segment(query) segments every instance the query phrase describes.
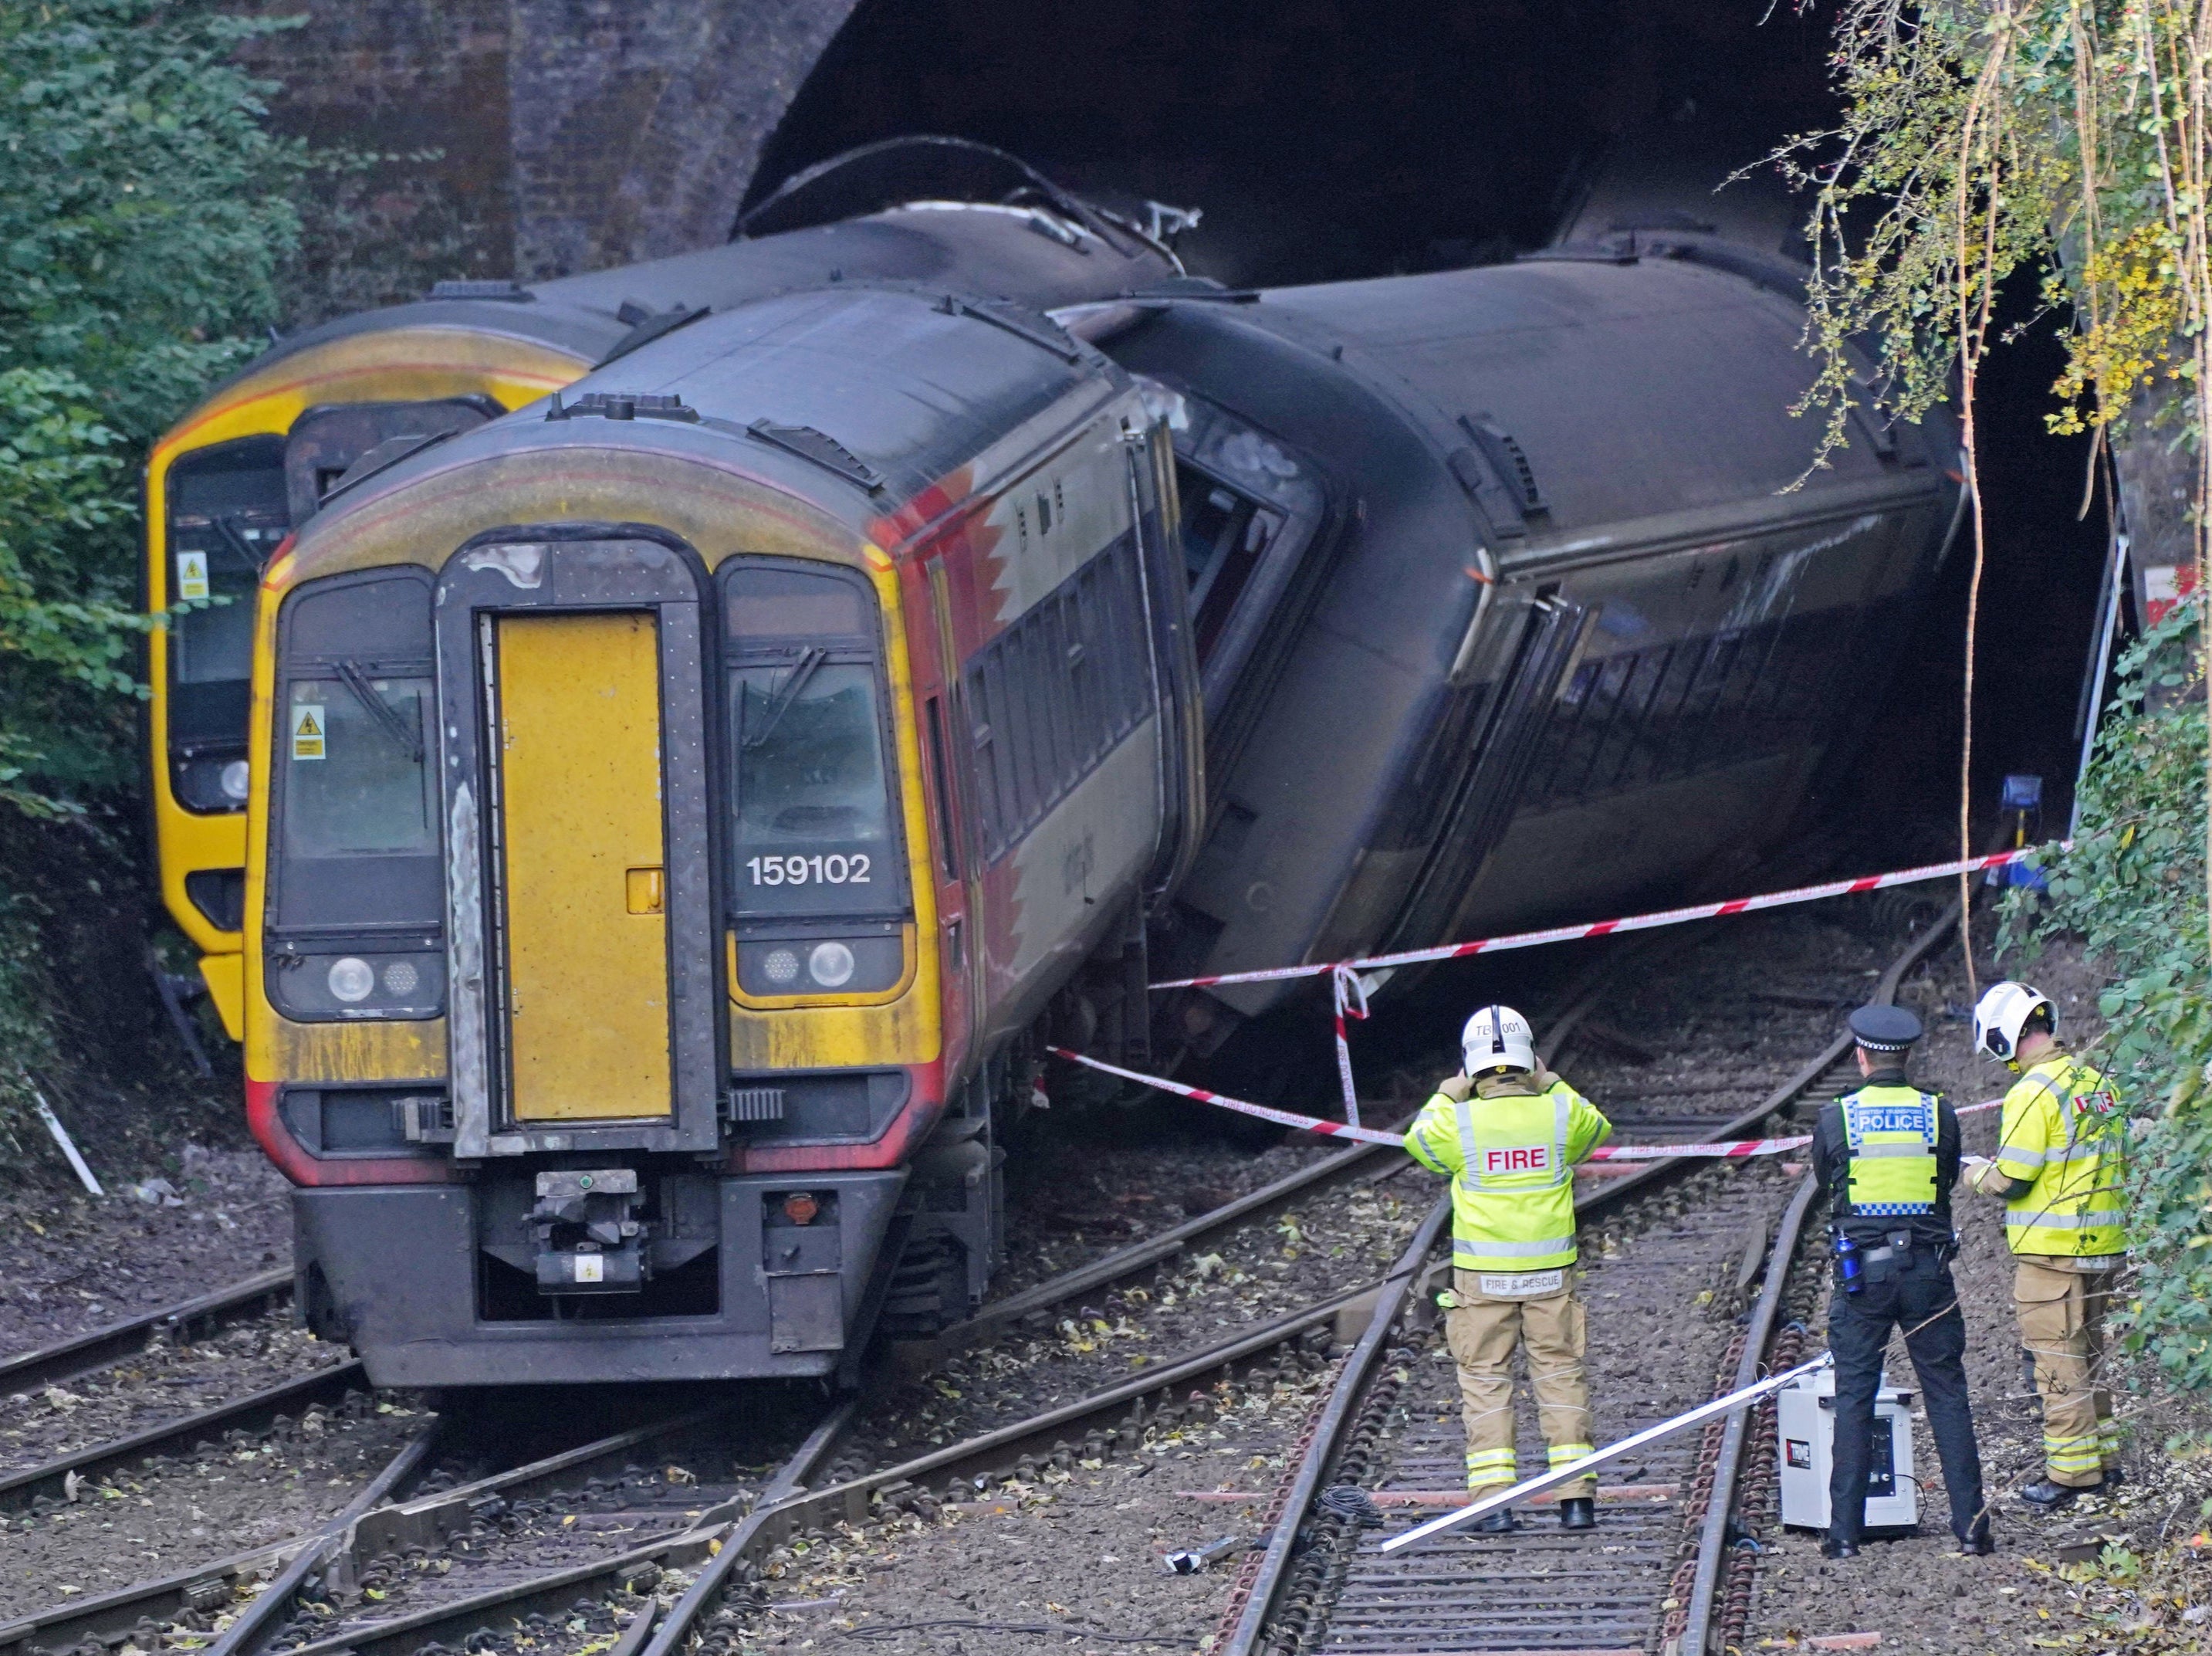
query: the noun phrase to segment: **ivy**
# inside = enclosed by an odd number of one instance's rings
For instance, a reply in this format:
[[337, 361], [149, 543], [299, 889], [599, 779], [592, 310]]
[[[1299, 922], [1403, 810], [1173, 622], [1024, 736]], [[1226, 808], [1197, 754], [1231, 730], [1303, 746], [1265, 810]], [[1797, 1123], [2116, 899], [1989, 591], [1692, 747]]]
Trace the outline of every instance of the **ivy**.
[[2031, 933], [2076, 932], [2112, 974], [2099, 1004], [2109, 1030], [2097, 1056], [2130, 1097], [2159, 1111], [2134, 1139], [2130, 1160], [2130, 1229], [2136, 1292], [2121, 1322], [2125, 1348], [2151, 1359], [2174, 1385], [2194, 1391], [2212, 1389], [2212, 986], [2205, 974], [2204, 779], [2207, 755], [2198, 601], [2191, 600], [2149, 630], [2122, 657], [2119, 690], [2082, 784], [2081, 826], [2070, 847], [2039, 854], [2050, 883], [2047, 898], [2032, 906], [2016, 896], [2005, 917], [2007, 945]]

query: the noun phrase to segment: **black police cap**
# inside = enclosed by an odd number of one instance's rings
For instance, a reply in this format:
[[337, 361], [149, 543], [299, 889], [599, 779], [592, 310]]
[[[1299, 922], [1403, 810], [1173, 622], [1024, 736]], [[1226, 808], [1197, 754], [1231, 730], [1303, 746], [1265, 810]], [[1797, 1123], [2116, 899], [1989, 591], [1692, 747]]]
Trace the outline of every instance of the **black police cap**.
[[1850, 1016], [1849, 1029], [1856, 1045], [1875, 1052], [1904, 1052], [1922, 1038], [1924, 1032], [1920, 1018], [1909, 1009], [1895, 1005], [1878, 1004], [1862, 1007]]

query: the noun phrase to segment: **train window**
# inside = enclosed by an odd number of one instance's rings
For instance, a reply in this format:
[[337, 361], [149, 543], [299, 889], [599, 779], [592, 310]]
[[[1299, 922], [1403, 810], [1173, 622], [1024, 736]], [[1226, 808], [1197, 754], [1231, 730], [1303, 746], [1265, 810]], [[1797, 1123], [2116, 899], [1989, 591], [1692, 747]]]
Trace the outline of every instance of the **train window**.
[[1019, 618], [967, 665], [968, 697], [972, 715], [981, 721], [975, 734], [980, 837], [987, 860], [995, 861], [1068, 794], [1146, 714], [1149, 696], [1148, 648], [1133, 546], [1122, 542], [1100, 553]]
[[867, 596], [848, 579], [773, 566], [740, 565], [727, 579], [725, 602], [728, 629], [732, 639], [867, 636], [873, 629]]
[[861, 577], [841, 570], [749, 561], [732, 567], [724, 578], [724, 608], [729, 639], [727, 707], [733, 819], [732, 888], [737, 913], [751, 916], [882, 914], [902, 910], [905, 890], [885, 755], [885, 722], [872, 595]]
[[210, 813], [242, 810], [246, 792], [245, 764], [256, 592], [262, 568], [288, 531], [281, 439], [263, 436], [221, 445], [179, 459], [167, 475], [169, 562], [164, 581], [169, 603], [167, 720], [173, 791], [187, 809]]
[[436, 819], [423, 737], [434, 691], [430, 678], [370, 678], [348, 662], [330, 678], [293, 678], [277, 734], [286, 776], [283, 847], [288, 858], [417, 855], [435, 850]]
[[1283, 515], [1186, 467], [1182, 477], [1183, 506], [1182, 535], [1194, 622], [1194, 644], [1201, 664], [1207, 659], [1250, 580], [1284, 523]]
[[436, 720], [428, 581], [421, 571], [344, 578], [305, 588], [287, 600], [281, 626], [282, 660], [274, 732], [274, 813], [270, 925], [276, 930], [440, 925], [444, 903], [434, 754]]

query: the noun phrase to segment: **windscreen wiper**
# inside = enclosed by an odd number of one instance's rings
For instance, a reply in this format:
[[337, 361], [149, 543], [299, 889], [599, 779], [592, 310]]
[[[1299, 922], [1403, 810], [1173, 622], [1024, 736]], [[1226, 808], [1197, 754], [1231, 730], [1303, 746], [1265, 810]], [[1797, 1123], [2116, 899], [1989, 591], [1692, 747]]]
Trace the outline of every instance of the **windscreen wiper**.
[[407, 721], [370, 685], [357, 663], [350, 659], [338, 661], [336, 669], [341, 681], [388, 739], [415, 764], [420, 764], [425, 758], [425, 747], [419, 730], [410, 728]]
[[775, 691], [757, 732], [746, 734], [741, 746], [749, 751], [762, 746], [829, 654], [826, 648], [817, 646], [806, 648]]

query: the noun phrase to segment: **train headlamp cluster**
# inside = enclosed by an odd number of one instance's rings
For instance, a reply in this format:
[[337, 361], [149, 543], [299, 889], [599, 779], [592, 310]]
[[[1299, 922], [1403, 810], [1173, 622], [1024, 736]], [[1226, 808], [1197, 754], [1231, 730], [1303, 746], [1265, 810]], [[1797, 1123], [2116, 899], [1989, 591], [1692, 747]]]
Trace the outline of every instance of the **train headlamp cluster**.
[[245, 809], [250, 786], [249, 764], [244, 758], [226, 758], [219, 752], [179, 758], [172, 767], [172, 785], [179, 802], [190, 810], [203, 813], [232, 813]]
[[305, 1021], [386, 1018], [428, 1018], [443, 1011], [444, 972], [441, 955], [428, 951], [410, 953], [285, 955], [270, 958], [266, 977], [270, 1000], [285, 1017]]
[[901, 937], [889, 936], [823, 940], [797, 939], [739, 942], [738, 948], [738, 988], [745, 994], [765, 997], [877, 992], [894, 987], [903, 975], [904, 953]]

